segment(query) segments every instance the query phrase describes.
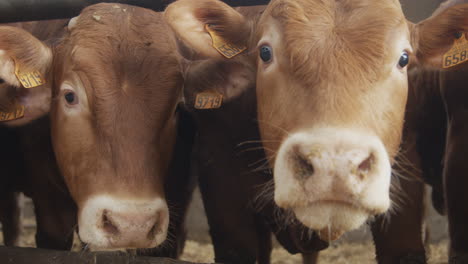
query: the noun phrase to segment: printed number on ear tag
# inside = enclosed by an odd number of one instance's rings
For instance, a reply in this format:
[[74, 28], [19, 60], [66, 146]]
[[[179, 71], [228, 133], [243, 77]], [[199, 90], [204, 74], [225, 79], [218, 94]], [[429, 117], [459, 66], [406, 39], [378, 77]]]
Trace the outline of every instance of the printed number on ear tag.
[[208, 93], [201, 93], [197, 94], [194, 107], [197, 109], [216, 109], [221, 107], [223, 98], [222, 94], [216, 93], [206, 92]]
[[213, 46], [220, 54], [229, 59], [243, 52], [247, 48], [244, 46], [237, 46], [231, 43], [230, 43], [225, 39], [218, 35], [216, 31], [212, 30], [209, 25], [205, 25], [205, 29], [210, 35], [212, 39], [212, 44]]
[[449, 68], [458, 65], [467, 61], [468, 61], [468, 42], [466, 38], [465, 33], [463, 33], [460, 38], [456, 39], [455, 38], [454, 44], [450, 50], [444, 55], [443, 60], [443, 68]]
[[16, 72], [16, 74], [17, 78], [24, 87], [25, 88], [31, 88], [39, 86], [45, 84], [45, 80], [43, 79], [41, 74], [37, 71], [32, 71], [34, 72], [25, 72], [27, 73]]
[[24, 113], [25, 107], [21, 105], [16, 105], [15, 110], [14, 110], [10, 112], [1, 112], [0, 110], [0, 122], [5, 121], [9, 121], [19, 119], [23, 117], [24, 117]]
[[45, 84], [46, 82], [45, 80], [39, 71], [23, 72], [20, 69], [20, 64], [15, 61], [15, 74], [18, 80], [23, 86], [25, 88], [31, 88], [39, 86]]

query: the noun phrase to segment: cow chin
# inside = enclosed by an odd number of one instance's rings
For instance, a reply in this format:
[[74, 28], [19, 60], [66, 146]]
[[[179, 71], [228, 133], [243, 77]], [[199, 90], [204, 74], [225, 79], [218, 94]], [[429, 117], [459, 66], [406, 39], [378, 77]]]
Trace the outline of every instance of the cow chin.
[[146, 200], [124, 200], [120, 198], [102, 195], [87, 200], [79, 210], [78, 225], [78, 234], [82, 242], [86, 243], [91, 251], [115, 251], [127, 249], [148, 248], [155, 248], [166, 240], [169, 218], [169, 212], [166, 202], [160, 198], [155, 198]]
[[342, 203], [331, 201], [325, 201], [323, 202], [318, 202], [312, 203], [308, 206], [299, 207], [292, 209], [292, 210], [299, 221], [309, 228], [318, 231], [318, 234], [323, 241], [333, 241], [341, 237], [344, 233], [358, 228], [367, 220], [370, 215], [366, 210]]

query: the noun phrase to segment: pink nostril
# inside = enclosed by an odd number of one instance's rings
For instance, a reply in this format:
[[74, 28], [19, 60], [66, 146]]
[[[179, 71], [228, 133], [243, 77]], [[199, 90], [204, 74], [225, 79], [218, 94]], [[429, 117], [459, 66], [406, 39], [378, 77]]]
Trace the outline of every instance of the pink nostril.
[[105, 209], [102, 216], [102, 228], [106, 233], [114, 236], [119, 234], [119, 230], [114, 224], [111, 220], [108, 215], [108, 213]]
[[359, 164], [358, 169], [358, 174], [361, 178], [362, 179], [371, 171], [374, 161], [374, 155], [372, 154], [370, 154], [366, 159]]

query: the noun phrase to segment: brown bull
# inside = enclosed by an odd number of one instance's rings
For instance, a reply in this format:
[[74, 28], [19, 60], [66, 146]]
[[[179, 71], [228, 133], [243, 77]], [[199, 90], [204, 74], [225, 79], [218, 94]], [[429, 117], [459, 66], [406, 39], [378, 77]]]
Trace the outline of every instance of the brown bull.
[[[256, 258], [263, 263], [268, 263], [268, 248], [268, 236], [264, 233], [273, 230], [287, 243], [282, 243], [292, 252], [310, 253], [324, 245], [311, 245], [310, 240], [300, 241], [305, 227], [317, 231], [322, 239], [333, 240], [345, 232], [356, 228], [373, 215], [385, 213], [390, 207], [390, 184], [391, 166], [399, 149], [407, 91], [407, 78], [406, 67], [413, 53], [420, 64], [439, 64], [445, 51], [451, 47], [455, 33], [464, 30], [468, 25], [464, 19], [468, 13], [468, 6], [455, 7], [417, 26], [407, 23], [397, 1], [272, 1], [263, 13], [239, 12], [217, 1], [201, 1], [195, 2], [180, 0], [168, 7], [166, 17], [179, 39], [179, 49], [187, 59], [209, 59], [196, 62], [188, 69], [186, 86], [187, 102], [199, 108], [198, 95], [202, 91], [223, 96], [223, 105], [212, 113], [195, 112], [201, 130], [199, 142], [202, 190], [215, 247], [216, 261], [231, 263], [254, 263]], [[258, 135], [251, 119], [257, 119], [262, 144], [268, 161], [265, 165], [273, 171], [273, 175], [252, 173], [249, 164], [260, 156], [256, 154], [240, 154], [234, 146], [248, 140], [257, 140]], [[263, 206], [271, 208], [258, 212], [253, 204], [257, 195], [266, 195], [275, 200]], [[292, 222], [283, 222], [283, 234], [273, 218], [275, 212], [280, 215], [293, 215]], [[231, 56], [246, 47], [245, 54], [228, 60], [220, 55]], [[438, 25], [435, 31], [428, 31], [427, 24]], [[270, 188], [262, 191], [261, 184], [267, 184]], [[220, 212], [221, 208], [229, 208], [229, 212]], [[256, 95], [256, 107], [251, 105]], [[224, 38], [224, 47], [218, 37]]]
[[[5, 122], [10, 126], [24, 125], [50, 112], [50, 131], [54, 153], [58, 166], [66, 186], [77, 207], [78, 236], [93, 249], [152, 248], [167, 243], [163, 248], [163, 255], [176, 257], [182, 248], [184, 235], [183, 222], [186, 207], [191, 194], [188, 166], [191, 127], [183, 126], [186, 118], [182, 118], [178, 106], [182, 100], [182, 77], [175, 42], [161, 15], [148, 9], [116, 4], [101, 4], [86, 8], [78, 17], [71, 20], [65, 36], [51, 46], [23, 30], [12, 27], [0, 27], [0, 45], [2, 65], [0, 76], [14, 91], [18, 101], [12, 107], [23, 105], [25, 109], [23, 118]], [[26, 89], [31, 83], [37, 87]]]

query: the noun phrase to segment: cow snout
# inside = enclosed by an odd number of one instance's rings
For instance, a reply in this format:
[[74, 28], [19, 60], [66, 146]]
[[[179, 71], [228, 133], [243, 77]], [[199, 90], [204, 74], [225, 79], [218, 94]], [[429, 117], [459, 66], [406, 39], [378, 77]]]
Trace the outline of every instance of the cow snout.
[[113, 250], [135, 248], [152, 248], [158, 246], [166, 239], [169, 217], [167, 206], [164, 200], [158, 198], [148, 201], [136, 200], [138, 201], [121, 200], [108, 197], [97, 197], [87, 201], [80, 214], [79, 219], [79, 235], [82, 241], [88, 244], [92, 250]]
[[299, 220], [312, 229], [321, 230], [327, 230], [327, 233], [341, 234], [352, 229], [359, 227], [369, 216], [386, 212], [390, 205], [389, 193], [391, 173], [390, 160], [383, 144], [378, 137], [370, 134], [354, 131], [327, 128], [291, 134], [281, 145], [275, 160], [274, 172], [275, 190], [274, 198], [278, 206], [294, 211]]
[[108, 210], [104, 210], [102, 217], [102, 221], [98, 228], [101, 228], [104, 233], [109, 239], [113, 246], [125, 248], [133, 245], [134, 247], [139, 248], [150, 247], [147, 245], [152, 242], [156, 235], [161, 232], [159, 224], [162, 216], [160, 212], [137, 213], [133, 212], [116, 212]]
[[305, 147], [298, 143], [297, 145], [291, 147], [290, 155], [292, 174], [300, 181], [307, 180], [315, 175], [319, 176], [324, 173], [333, 174], [346, 178], [347, 177], [354, 177], [357, 184], [364, 184], [370, 174], [372, 174], [372, 169], [374, 165], [375, 155], [371, 149], [361, 148], [356, 148], [344, 149], [336, 153], [330, 152], [326, 150], [321, 150], [320, 147], [309, 146]]

